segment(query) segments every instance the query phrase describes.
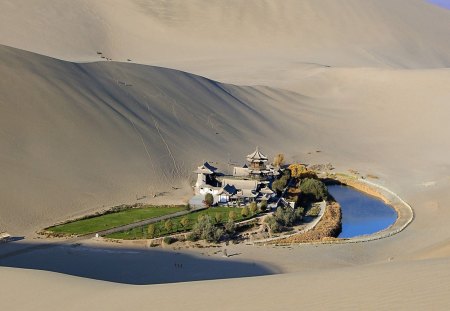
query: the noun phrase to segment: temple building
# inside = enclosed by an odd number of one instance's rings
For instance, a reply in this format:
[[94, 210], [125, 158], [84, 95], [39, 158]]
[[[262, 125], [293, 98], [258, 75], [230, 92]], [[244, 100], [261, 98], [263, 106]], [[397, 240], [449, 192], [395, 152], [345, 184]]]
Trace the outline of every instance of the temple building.
[[255, 151], [245, 157], [248, 163], [241, 167], [234, 167], [232, 175], [218, 173], [216, 168], [211, 165], [207, 162], [200, 166], [194, 171], [197, 175], [197, 181], [195, 185], [195, 195], [204, 195], [208, 193], [212, 194], [214, 198], [214, 202], [218, 204], [237, 204], [258, 201], [269, 201], [275, 194], [267, 185], [273, 177], [279, 173], [271, 165], [267, 165], [268, 157], [261, 153], [257, 147]]
[[212, 185], [216, 184], [215, 176], [217, 169], [211, 165], [207, 162], [206, 161], [203, 165], [198, 167], [196, 171], [193, 172], [198, 174], [197, 175], [197, 181], [195, 187], [198, 188], [202, 186], [207, 184]]

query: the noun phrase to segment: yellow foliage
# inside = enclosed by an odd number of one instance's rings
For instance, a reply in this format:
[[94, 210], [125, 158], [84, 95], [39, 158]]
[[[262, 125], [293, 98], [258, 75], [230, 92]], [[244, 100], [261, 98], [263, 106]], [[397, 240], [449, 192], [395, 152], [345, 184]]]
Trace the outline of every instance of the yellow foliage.
[[294, 163], [290, 165], [289, 166], [288, 168], [291, 172], [291, 176], [295, 178], [301, 177], [300, 176], [301, 174], [307, 172], [307, 168], [303, 165], [298, 163]]
[[312, 171], [307, 169], [305, 165], [298, 163], [294, 163], [290, 165], [289, 166], [288, 168], [291, 172], [291, 176], [294, 178], [317, 178], [317, 175]]
[[277, 167], [279, 167], [284, 164], [284, 154], [280, 154], [282, 153], [278, 154], [274, 157], [273, 165]]

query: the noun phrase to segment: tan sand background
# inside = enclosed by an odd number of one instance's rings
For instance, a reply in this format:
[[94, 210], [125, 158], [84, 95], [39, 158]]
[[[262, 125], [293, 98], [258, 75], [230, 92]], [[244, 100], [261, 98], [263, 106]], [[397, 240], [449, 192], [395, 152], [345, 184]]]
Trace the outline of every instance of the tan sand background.
[[[349, 169], [377, 175], [380, 183], [397, 193], [415, 208], [416, 220], [404, 232], [387, 239], [358, 245], [308, 246], [282, 249], [236, 246], [237, 260], [255, 261], [282, 270], [285, 274], [251, 278], [142, 286], [121, 285], [41, 271], [1, 268], [0, 273], [8, 289], [1, 292], [0, 306], [6, 310], [71, 308], [76, 310], [94, 304], [99, 308], [116, 310], [141, 306], [177, 309], [181, 302], [185, 309], [297, 309], [301, 306], [317, 309], [444, 309], [450, 303], [449, 244], [450, 126], [448, 120], [450, 113], [450, 12], [419, 0], [307, 0], [293, 1], [0, 1], [0, 73], [0, 226], [15, 235], [33, 237], [33, 232], [54, 222], [121, 203], [133, 203], [141, 195], [160, 202], [181, 201], [190, 195], [189, 172], [202, 160], [218, 160], [224, 166], [229, 161], [239, 161], [258, 144], [269, 156], [283, 151], [290, 161], [299, 160], [309, 163], [332, 162], [340, 172]], [[99, 50], [113, 62], [100, 62]], [[154, 199], [153, 194], [168, 192]]]

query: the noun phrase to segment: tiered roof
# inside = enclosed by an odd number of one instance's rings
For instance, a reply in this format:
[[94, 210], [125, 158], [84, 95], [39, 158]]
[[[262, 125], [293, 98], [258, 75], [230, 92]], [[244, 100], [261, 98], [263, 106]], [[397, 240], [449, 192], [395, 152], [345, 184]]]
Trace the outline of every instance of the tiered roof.
[[247, 160], [250, 162], [264, 162], [268, 161], [268, 159], [265, 155], [260, 152], [258, 146], [255, 151], [247, 156]]

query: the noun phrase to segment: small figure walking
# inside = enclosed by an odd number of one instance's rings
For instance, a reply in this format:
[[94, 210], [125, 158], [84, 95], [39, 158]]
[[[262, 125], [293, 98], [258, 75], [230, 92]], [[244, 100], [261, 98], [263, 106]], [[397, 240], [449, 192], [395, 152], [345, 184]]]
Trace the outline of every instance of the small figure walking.
[[224, 257], [228, 257], [227, 251], [224, 247], [223, 251], [223, 255]]

